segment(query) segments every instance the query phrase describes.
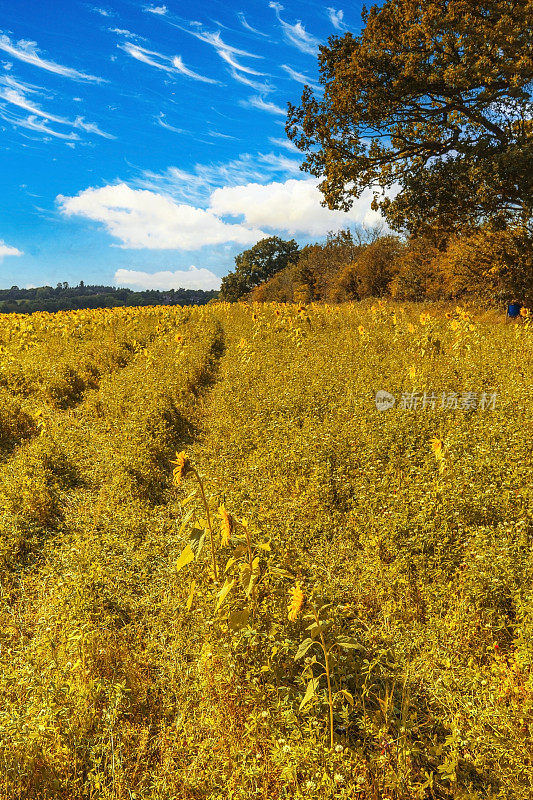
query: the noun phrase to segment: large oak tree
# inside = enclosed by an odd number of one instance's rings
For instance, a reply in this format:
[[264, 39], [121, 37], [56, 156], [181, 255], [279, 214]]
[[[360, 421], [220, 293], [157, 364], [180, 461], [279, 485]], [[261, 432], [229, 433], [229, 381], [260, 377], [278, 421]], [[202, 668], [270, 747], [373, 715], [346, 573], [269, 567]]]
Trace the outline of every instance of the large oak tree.
[[358, 37], [349, 33], [331, 38], [320, 50], [319, 63], [323, 97], [305, 86], [299, 108], [289, 104], [287, 134], [307, 156], [302, 168], [322, 179], [320, 187], [328, 207], [347, 210], [365, 187], [375, 187], [374, 206], [381, 209], [393, 228], [416, 234], [431, 230], [447, 232], [487, 222], [503, 226], [511, 220], [531, 221], [533, 209], [533, 113], [532, 94], [533, 68], [533, 0], [389, 0], [362, 13], [364, 28]]

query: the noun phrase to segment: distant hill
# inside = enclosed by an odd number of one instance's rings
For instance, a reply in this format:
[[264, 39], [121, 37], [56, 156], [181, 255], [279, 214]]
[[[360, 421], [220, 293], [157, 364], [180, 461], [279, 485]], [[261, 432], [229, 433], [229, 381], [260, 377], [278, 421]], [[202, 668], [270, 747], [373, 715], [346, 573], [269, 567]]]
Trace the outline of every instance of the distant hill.
[[70, 287], [68, 282], [60, 283], [54, 288], [47, 286], [31, 288], [20, 288], [14, 285], [9, 289], [0, 290], [0, 313], [15, 313], [54, 312], [62, 310], [70, 310], [126, 306], [133, 307], [159, 305], [202, 305], [217, 297], [218, 292], [213, 290], [208, 291], [197, 289], [173, 289], [166, 291], [152, 290], [136, 291], [126, 288], [98, 285], [87, 286], [82, 281], [78, 286]]

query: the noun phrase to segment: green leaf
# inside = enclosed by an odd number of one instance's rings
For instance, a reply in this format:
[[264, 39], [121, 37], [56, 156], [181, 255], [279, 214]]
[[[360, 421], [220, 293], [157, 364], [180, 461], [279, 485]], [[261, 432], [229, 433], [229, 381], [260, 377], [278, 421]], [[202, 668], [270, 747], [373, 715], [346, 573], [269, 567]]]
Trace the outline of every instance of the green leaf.
[[353, 638], [349, 637], [340, 637], [336, 640], [336, 644], [340, 647], [344, 649], [350, 649], [364, 651], [365, 649], [362, 645]]
[[245, 609], [240, 611], [233, 611], [229, 613], [228, 620], [228, 625], [230, 629], [236, 632], [243, 629], [247, 625], [250, 613], [248, 609]]
[[180, 534], [183, 533], [184, 530], [194, 513], [194, 509], [190, 509], [187, 513], [182, 519], [179, 530]]
[[309, 631], [310, 636], [312, 639], [316, 639], [319, 635], [321, 630], [322, 630], [322, 626], [315, 623], [313, 623], [307, 627], [306, 630]]
[[196, 558], [198, 558], [203, 546], [206, 534], [205, 529], [198, 528], [194, 527], [189, 536], [189, 544], [191, 548], [194, 553]]
[[226, 572], [235, 564], [237, 559], [233, 557], [232, 557], [227, 561], [224, 572]]
[[235, 580], [231, 580], [228, 578], [220, 591], [217, 596], [217, 600], [215, 608], [217, 610], [220, 608], [227, 596], [234, 586], [235, 584]]
[[271, 552], [270, 540], [271, 542], [270, 538], [267, 542], [264, 542], [257, 545], [257, 546], [259, 550], [267, 551]]
[[[194, 490], [190, 495], [180, 502], [182, 507], [186, 505], [192, 501], [196, 496], [198, 490]], [[193, 511], [190, 511], [188, 515], [189, 519], [193, 512]]]
[[276, 566], [272, 566], [270, 569], [270, 573], [277, 576], [289, 578], [292, 581], [294, 581], [295, 577], [292, 573], [288, 572], [288, 571]]
[[299, 708], [300, 712], [311, 700], [316, 694], [317, 689], [319, 684], [319, 678], [312, 678], [307, 685], [306, 691], [304, 696], [300, 704]]
[[317, 642], [310, 638], [308, 638], [303, 640], [299, 646], [297, 651], [294, 657], [294, 660], [299, 660], [304, 657], [309, 650], [313, 645], [317, 644]]
[[347, 700], [351, 707], [355, 706], [354, 705], [354, 699], [351, 693], [346, 690], [341, 690], [336, 694], [342, 696]]
[[251, 570], [249, 564], [241, 564], [241, 582], [247, 596], [248, 597], [251, 593], [260, 573], [259, 558], [255, 558], [252, 563], [252, 566]]
[[186, 609], [189, 611], [191, 608], [194, 595], [196, 587], [196, 581], [192, 580], [190, 590], [186, 605]]
[[194, 560], [194, 553], [189, 544], [184, 549], [181, 554], [177, 560], [176, 565], [176, 569], [178, 572], [185, 566], [189, 563]]

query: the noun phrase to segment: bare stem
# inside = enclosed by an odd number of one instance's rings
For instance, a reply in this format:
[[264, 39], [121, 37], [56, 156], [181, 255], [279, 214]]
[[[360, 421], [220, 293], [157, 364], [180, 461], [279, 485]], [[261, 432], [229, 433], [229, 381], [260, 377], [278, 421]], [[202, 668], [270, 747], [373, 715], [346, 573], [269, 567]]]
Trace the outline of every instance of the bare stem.
[[197, 480], [199, 485], [206, 514], [207, 521], [210, 534], [211, 548], [213, 571], [215, 580], [218, 580], [218, 575], [215, 557], [215, 550], [214, 537], [211, 519], [210, 512], [205, 493], [203, 483], [196, 469], [193, 466], [191, 469]]
[[313, 614], [318, 627], [321, 646], [324, 654], [325, 662], [325, 671], [326, 675], [328, 692], [330, 739], [330, 748], [333, 749], [334, 743], [334, 729], [333, 706], [332, 692], [328, 653], [322, 631], [322, 627], [318, 618], [317, 612], [313, 608]]

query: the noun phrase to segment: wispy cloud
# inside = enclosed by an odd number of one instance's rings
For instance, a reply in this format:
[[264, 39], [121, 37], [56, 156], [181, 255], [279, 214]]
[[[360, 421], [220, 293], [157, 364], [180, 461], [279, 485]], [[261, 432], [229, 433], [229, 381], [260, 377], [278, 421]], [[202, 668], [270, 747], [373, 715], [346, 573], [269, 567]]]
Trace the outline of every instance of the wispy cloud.
[[242, 153], [239, 157], [228, 162], [203, 164], [196, 164], [189, 172], [174, 166], [161, 173], [146, 171], [135, 183], [135, 187], [144, 188], [159, 193], [165, 193], [177, 201], [201, 205], [206, 203], [214, 189], [221, 186], [236, 186], [253, 182], [263, 184], [276, 176], [294, 173], [296, 168], [296, 162], [291, 162], [273, 154], [256, 154]]
[[336, 10], [333, 8], [327, 8], [327, 12], [331, 23], [335, 29], [339, 30], [345, 30], [346, 26], [343, 20], [344, 16], [344, 12], [341, 10]]
[[[115, 139], [116, 137], [101, 130], [96, 124], [87, 122], [79, 115], [73, 122], [67, 118], [50, 113], [42, 109], [36, 104], [28, 99], [24, 94], [28, 93], [35, 94], [40, 90], [36, 87], [23, 84], [8, 76], [0, 77], [0, 103], [7, 103], [31, 114], [33, 118], [38, 117], [42, 118], [45, 122], [63, 125], [93, 133], [107, 139]], [[32, 130], [39, 130], [32, 120], [30, 125], [22, 124], [20, 119], [10, 115], [10, 123], [20, 127], [28, 127]], [[60, 138], [78, 138], [76, 137], [66, 137], [56, 132], [51, 132], [49, 128], [42, 131]], [[32, 118], [26, 118], [26, 124]]]
[[160, 6], [153, 6], [145, 7], [145, 11], [156, 15], [160, 15], [162, 16], [167, 14], [168, 12], [168, 8], [164, 5]]
[[260, 154], [258, 158], [260, 162], [269, 166], [275, 172], [289, 173], [296, 174], [300, 174], [300, 162], [293, 159], [290, 159], [284, 156], [271, 153], [269, 154]]
[[176, 56], [172, 59], [172, 63], [176, 71], [184, 75], [197, 81], [213, 84], [217, 84], [219, 82], [214, 79], [209, 78], [201, 75], [189, 69], [185, 66], [181, 57], [180, 56]]
[[123, 50], [133, 58], [148, 65], [164, 71], [170, 74], [180, 74], [200, 82], [212, 84], [217, 84], [218, 81], [199, 74], [186, 67], [180, 56], [167, 56], [156, 51], [147, 49], [131, 42], [117, 45], [117, 47]]
[[44, 121], [40, 120], [37, 116], [31, 115], [26, 118], [20, 118], [6, 110], [0, 110], [0, 116], [4, 121], [9, 122], [12, 126], [26, 129], [43, 134], [46, 136], [64, 140], [79, 140], [79, 136], [76, 132], [64, 133], [55, 130], [47, 126]]
[[159, 112], [161, 113], [155, 118], [160, 126], [166, 129], [179, 134], [188, 134], [188, 131], [184, 130], [185, 129], [178, 128], [168, 123], [165, 118], [166, 116], [163, 112]]
[[263, 77], [268, 77], [265, 73], [260, 72], [245, 65], [238, 61], [236, 56], [251, 58], [261, 58], [263, 57], [229, 45], [221, 38], [220, 31], [210, 32], [199, 29], [194, 31], [174, 23], [170, 23], [182, 30], [213, 47], [218, 55], [225, 63], [230, 76], [235, 80], [259, 92], [266, 93], [271, 91], [275, 88], [267, 81], [263, 82], [253, 80], [246, 76]]
[[96, 82], [103, 82], [103, 79], [90, 75], [45, 59], [39, 55], [36, 43], [30, 41], [20, 40], [15, 45], [7, 35], [3, 34], [0, 37], [0, 50], [21, 61], [66, 78], [79, 81]]
[[238, 141], [238, 137], [237, 137], [219, 132], [215, 131], [209, 131], [209, 136], [213, 137], [214, 138], [220, 138], [230, 140], [234, 140]]
[[93, 133], [104, 138], [109, 139], [116, 139], [117, 137], [104, 131], [99, 128], [97, 124], [93, 123], [89, 123], [85, 121], [83, 117], [77, 116], [73, 123], [74, 127], [83, 130], [88, 133]]
[[277, 138], [273, 137], [269, 137], [270, 143], [288, 150], [295, 153], [300, 153], [299, 149], [296, 146], [291, 140], [287, 139]]
[[108, 10], [104, 8], [98, 7], [93, 7], [92, 11], [102, 16], [107, 18], [115, 16], [114, 12]]
[[300, 20], [292, 25], [283, 20], [280, 13], [284, 8], [279, 2], [270, 2], [269, 7], [273, 9], [285, 35], [286, 40], [302, 52], [315, 56], [317, 55], [320, 42], [318, 39], [306, 31]]
[[240, 11], [242, 12], [237, 12], [237, 17], [245, 29], [255, 34], [268, 38], [268, 35], [258, 30], [249, 24], [245, 16], [244, 12]]
[[110, 28], [108, 32], [113, 33], [123, 37], [128, 38], [134, 41], [146, 41], [146, 38], [130, 31], [126, 29], [116, 28]]
[[15, 247], [10, 246], [6, 244], [4, 240], [0, 240], [0, 261], [7, 256], [21, 256], [25, 254]]
[[220, 278], [206, 268], [199, 269], [192, 265], [188, 270], [168, 271], [161, 271], [154, 273], [149, 273], [145, 271], [130, 269], [120, 269], [116, 271], [114, 278], [115, 285], [122, 287], [163, 290], [178, 289], [191, 289], [218, 290], [220, 286]]
[[252, 96], [240, 102], [241, 105], [246, 108], [252, 108], [266, 112], [275, 115], [286, 116], [286, 110], [272, 102], [266, 101], [261, 96]]
[[284, 64], [285, 65], [281, 65], [283, 70], [295, 81], [304, 85], [308, 85], [316, 91], [320, 91], [323, 89], [318, 85], [313, 83], [306, 75], [295, 70], [289, 66]]

